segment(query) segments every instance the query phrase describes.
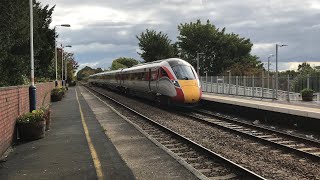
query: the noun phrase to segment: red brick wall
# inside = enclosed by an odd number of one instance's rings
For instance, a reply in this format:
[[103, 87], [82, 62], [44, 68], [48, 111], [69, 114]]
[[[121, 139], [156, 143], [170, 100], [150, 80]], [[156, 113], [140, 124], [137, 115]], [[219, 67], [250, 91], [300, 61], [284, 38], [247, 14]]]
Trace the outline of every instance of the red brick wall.
[[[5, 152], [7, 148], [11, 145], [14, 133], [15, 121], [18, 116], [29, 111], [29, 86], [15, 86], [11, 87], [4, 87], [0, 88], [0, 156]], [[50, 82], [46, 83], [42, 83], [36, 84], [36, 88], [37, 108], [38, 108], [44, 105], [48, 105], [51, 99], [50, 94], [51, 89], [53, 89], [55, 85], [54, 82]]]

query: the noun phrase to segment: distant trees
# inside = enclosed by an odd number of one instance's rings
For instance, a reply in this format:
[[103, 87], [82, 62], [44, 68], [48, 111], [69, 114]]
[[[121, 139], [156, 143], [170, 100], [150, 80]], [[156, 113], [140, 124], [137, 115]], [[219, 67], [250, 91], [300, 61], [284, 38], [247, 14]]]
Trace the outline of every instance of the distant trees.
[[186, 60], [196, 68], [196, 63], [197, 53], [205, 53], [200, 56], [200, 75], [207, 71], [209, 75], [217, 75], [232, 69], [233, 74], [238, 75], [249, 75], [261, 71], [263, 68], [263, 64], [259, 61], [257, 56], [252, 56], [250, 53], [253, 45], [250, 41], [250, 39], [242, 38], [237, 34], [225, 32], [225, 28], [221, 29], [215, 27], [209, 20], [203, 25], [199, 19], [197, 21], [178, 25], [179, 34], [176, 42], [172, 44], [170, 39], [168, 38], [167, 34], [159, 33], [153, 30], [148, 30], [142, 33], [139, 37], [137, 36], [142, 53], [139, 53], [143, 59], [147, 62], [153, 61], [166, 58], [179, 57]]
[[123, 68], [129, 68], [133, 66], [138, 64], [140, 62], [138, 61], [133, 58], [119, 57], [121, 58], [118, 58], [114, 60], [113, 61], [110, 69], [113, 70], [115, 70]]
[[294, 80], [293, 87], [296, 90], [294, 91], [299, 91], [303, 89], [303, 88], [307, 88], [308, 85], [307, 85], [309, 81], [309, 87], [317, 92], [320, 92], [320, 83], [319, 85], [320, 79], [320, 72], [318, 71], [308, 63], [307, 62], [303, 62], [303, 63], [298, 65], [297, 74], [297, 76], [292, 80]]
[[151, 62], [157, 60], [174, 57], [174, 47], [171, 43], [171, 41], [168, 37], [167, 34], [163, 34], [162, 32], [157, 33], [156, 31], [146, 29], [146, 32], [142, 32], [140, 35], [135, 37], [139, 40], [139, 46], [142, 52], [137, 54], [139, 54], [143, 58], [145, 62]]
[[[30, 49], [29, 42], [30, 44], [29, 26], [29, 6], [28, 1], [8, 0], [3, 0], [0, 4], [0, 49], [0, 86], [18, 85], [26, 83], [29, 81], [30, 71]], [[35, 67], [35, 77], [42, 78], [54, 78], [54, 42], [54, 30], [48, 28], [52, 20], [52, 14], [54, 7], [49, 8], [49, 5], [43, 6], [39, 3], [41, 2], [34, 1], [34, 45]]]
[[77, 75], [77, 79], [78, 81], [85, 80], [91, 75], [94, 74], [99, 73], [104, 71], [100, 68], [94, 69], [88, 66], [87, 66], [82, 69], [78, 71]]

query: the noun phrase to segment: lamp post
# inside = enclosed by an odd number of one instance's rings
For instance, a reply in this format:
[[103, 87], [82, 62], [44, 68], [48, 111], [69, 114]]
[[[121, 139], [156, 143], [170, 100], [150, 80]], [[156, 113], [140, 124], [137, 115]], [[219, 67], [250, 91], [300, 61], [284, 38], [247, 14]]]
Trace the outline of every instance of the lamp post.
[[29, 88], [29, 98], [30, 106], [29, 108], [30, 112], [31, 112], [36, 109], [36, 89], [34, 81], [34, 55], [33, 38], [33, 1], [31, 0], [29, 0], [30, 12], [30, 48], [31, 66], [31, 84]]
[[289, 45], [281, 44], [283, 45], [276, 44], [276, 99], [278, 99], [278, 47], [282, 47], [287, 46]]
[[268, 87], [267, 85], [268, 88], [268, 92], [269, 90], [269, 79], [270, 65], [270, 58], [274, 56], [275, 55], [271, 54], [268, 56], [268, 67], [267, 65], [268, 69], [267, 79]]
[[55, 31], [55, 68], [56, 74], [55, 85], [57, 88], [58, 84], [58, 79], [57, 75], [58, 77], [57, 70], [57, 50], [56, 35], [56, 27], [60, 26], [61, 27], [71, 27], [70, 24], [63, 24], [59, 25], [55, 25], [54, 27]]
[[[62, 86], [65, 86], [65, 80], [63, 72], [64, 57], [64, 48], [67, 47], [71, 48], [72, 46], [71, 45], [63, 46], [61, 43], [61, 74]], [[65, 75], [66, 77], [66, 72]]]
[[200, 72], [199, 61], [199, 55], [203, 55], [205, 53], [197, 53], [197, 72], [198, 76], [200, 76]]

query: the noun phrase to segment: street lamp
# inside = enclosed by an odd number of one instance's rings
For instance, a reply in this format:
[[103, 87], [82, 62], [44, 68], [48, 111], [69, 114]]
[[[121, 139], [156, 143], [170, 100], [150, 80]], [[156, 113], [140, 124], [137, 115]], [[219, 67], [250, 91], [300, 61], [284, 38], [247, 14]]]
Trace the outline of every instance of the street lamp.
[[58, 78], [57, 75], [58, 77], [57, 72], [57, 50], [56, 35], [56, 27], [60, 26], [61, 27], [71, 27], [70, 24], [63, 24], [59, 25], [55, 25], [54, 27], [55, 31], [55, 66], [56, 76], [55, 85], [57, 88], [58, 84]]
[[[63, 74], [63, 70], [64, 58], [64, 50], [63, 49], [67, 47], [71, 48], [72, 46], [71, 45], [63, 46], [61, 43], [61, 61], [62, 59], [61, 63], [62, 61], [61, 66], [61, 72], [62, 86], [66, 85], [65, 84], [64, 78], [65, 79]], [[65, 74], [66, 76], [66, 73]]]
[[29, 0], [30, 12], [30, 48], [31, 66], [31, 84], [29, 88], [29, 100], [30, 104], [29, 108], [30, 112], [31, 112], [36, 109], [36, 89], [34, 81], [34, 55], [33, 38], [33, 1], [31, 0]]
[[197, 53], [197, 72], [198, 76], [200, 76], [200, 72], [199, 61], [199, 55], [203, 55], [205, 53]]
[[281, 44], [283, 45], [276, 44], [276, 99], [278, 99], [278, 47], [282, 47], [287, 46], [289, 45]]
[[275, 55], [271, 54], [268, 56], [268, 67], [267, 65], [268, 69], [267, 79], [268, 87], [267, 85], [269, 91], [269, 79], [270, 65], [270, 58], [274, 56]]

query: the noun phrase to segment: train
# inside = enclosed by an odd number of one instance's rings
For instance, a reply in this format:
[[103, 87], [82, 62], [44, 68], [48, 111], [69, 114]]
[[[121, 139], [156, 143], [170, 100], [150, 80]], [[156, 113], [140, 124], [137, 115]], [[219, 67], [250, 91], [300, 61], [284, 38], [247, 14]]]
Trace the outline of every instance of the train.
[[177, 58], [168, 58], [170, 59], [159, 60], [148, 63], [142, 63], [129, 68], [122, 69], [98, 73], [89, 76], [89, 85], [104, 87], [125, 93], [152, 100], [159, 103], [168, 105], [172, 104], [179, 105], [196, 105], [201, 99], [202, 93], [201, 86], [198, 75], [192, 65], [184, 60]]

